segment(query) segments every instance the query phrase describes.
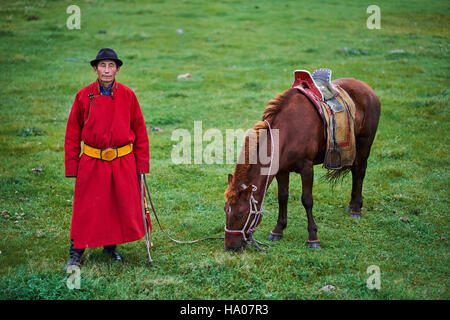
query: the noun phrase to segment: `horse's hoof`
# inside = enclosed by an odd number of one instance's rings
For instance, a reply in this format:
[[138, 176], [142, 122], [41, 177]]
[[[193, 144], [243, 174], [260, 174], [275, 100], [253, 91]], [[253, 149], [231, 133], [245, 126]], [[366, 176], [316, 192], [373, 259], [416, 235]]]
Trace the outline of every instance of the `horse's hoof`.
[[281, 239], [282, 237], [282, 235], [278, 234], [271, 233], [268, 238], [268, 241], [277, 241]]
[[308, 244], [308, 248], [312, 248], [315, 249], [320, 248], [320, 243], [319, 241], [309, 242], [308, 240], [307, 246]]
[[350, 215], [351, 218], [360, 219], [361, 217], [361, 213], [352, 212]]
[[349, 205], [346, 209], [345, 211], [347, 212], [351, 212], [352, 211], [352, 207]]

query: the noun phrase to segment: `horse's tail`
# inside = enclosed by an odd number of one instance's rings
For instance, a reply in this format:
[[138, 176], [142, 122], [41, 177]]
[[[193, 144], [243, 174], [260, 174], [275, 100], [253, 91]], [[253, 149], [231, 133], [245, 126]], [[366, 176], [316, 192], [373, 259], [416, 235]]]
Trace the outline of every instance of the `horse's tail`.
[[324, 180], [330, 183], [332, 183], [331, 184], [333, 188], [345, 178], [351, 171], [351, 167], [343, 167], [343, 168], [336, 170], [327, 170], [327, 172], [322, 178], [322, 180]]

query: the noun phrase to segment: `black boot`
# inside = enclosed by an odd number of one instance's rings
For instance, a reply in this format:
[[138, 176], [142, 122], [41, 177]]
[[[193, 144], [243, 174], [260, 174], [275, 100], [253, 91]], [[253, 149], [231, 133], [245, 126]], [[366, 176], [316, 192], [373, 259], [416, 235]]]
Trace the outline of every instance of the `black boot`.
[[116, 250], [116, 245], [107, 245], [109, 246], [104, 246], [103, 253], [110, 255], [115, 261], [122, 262], [122, 259], [118, 252]]
[[64, 270], [67, 270], [68, 267], [74, 265], [80, 267], [82, 264], [82, 257], [85, 249], [74, 249], [74, 244], [73, 240], [71, 240], [70, 251], [69, 250], [70, 256], [68, 263], [65, 265]]

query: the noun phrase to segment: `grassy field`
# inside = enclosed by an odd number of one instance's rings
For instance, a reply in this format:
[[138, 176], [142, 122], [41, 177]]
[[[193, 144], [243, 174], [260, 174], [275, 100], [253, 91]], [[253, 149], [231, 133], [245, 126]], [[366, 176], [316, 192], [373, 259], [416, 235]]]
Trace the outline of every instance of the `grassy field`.
[[[0, 8], [0, 93], [0, 299], [449, 299], [449, 91], [449, 41], [450, 3], [446, 1], [376, 1], [381, 9], [381, 30], [371, 30], [366, 27], [368, 1], [142, 1], [77, 1], [81, 11], [81, 30], [68, 30], [66, 9], [72, 1], [2, 1]], [[267, 101], [291, 86], [294, 69], [332, 68], [334, 78], [353, 77], [367, 82], [381, 98], [382, 113], [365, 180], [363, 218], [359, 221], [350, 218], [344, 210], [350, 198], [350, 176], [334, 188], [320, 180], [326, 171], [316, 165], [314, 191], [314, 210], [322, 248], [314, 251], [306, 247], [307, 231], [306, 215], [302, 205], [300, 176], [292, 174], [288, 221], [284, 238], [263, 254], [252, 247], [241, 253], [225, 252], [221, 240], [188, 245], [171, 243], [154, 224], [152, 255], [156, 262], [150, 268], [147, 264], [144, 240], [118, 246], [126, 261], [123, 265], [115, 265], [102, 255], [101, 248], [87, 249], [87, 263], [81, 270], [81, 289], [69, 290], [65, 284], [69, 275], [61, 270], [68, 258], [69, 237], [74, 181], [64, 177], [64, 137], [67, 118], [77, 90], [96, 79], [88, 63], [102, 46], [114, 48], [125, 63], [116, 79], [135, 90], [149, 128], [151, 170], [148, 178], [153, 198], [163, 224], [175, 238], [194, 239], [208, 235], [222, 236], [225, 220], [223, 193], [227, 184], [227, 174], [233, 172], [233, 164], [176, 165], [171, 162], [172, 131], [181, 128], [193, 132], [194, 121], [202, 121], [203, 129], [249, 129], [260, 119]], [[265, 203], [268, 211], [254, 236], [264, 241], [276, 222], [278, 208], [275, 182], [270, 188]], [[366, 285], [369, 265], [378, 265], [381, 272], [381, 290], [369, 290]], [[189, 80], [177, 80], [177, 74], [192, 74]], [[337, 288], [327, 292], [320, 289], [331, 284]], [[151, 127], [159, 127], [163, 131], [150, 131]]]

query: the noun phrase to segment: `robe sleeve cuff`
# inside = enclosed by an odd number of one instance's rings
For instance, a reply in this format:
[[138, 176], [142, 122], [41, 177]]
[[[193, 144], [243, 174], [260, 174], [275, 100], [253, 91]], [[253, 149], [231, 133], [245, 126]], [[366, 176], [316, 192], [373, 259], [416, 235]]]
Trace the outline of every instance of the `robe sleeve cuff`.
[[66, 165], [65, 172], [65, 176], [68, 177], [75, 177], [77, 176], [78, 166], [78, 162], [71, 162]]
[[147, 162], [141, 162], [139, 163], [138, 161], [137, 166], [137, 170], [139, 174], [142, 173], [149, 173], [149, 163]]

